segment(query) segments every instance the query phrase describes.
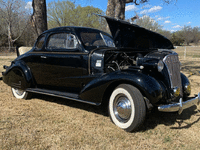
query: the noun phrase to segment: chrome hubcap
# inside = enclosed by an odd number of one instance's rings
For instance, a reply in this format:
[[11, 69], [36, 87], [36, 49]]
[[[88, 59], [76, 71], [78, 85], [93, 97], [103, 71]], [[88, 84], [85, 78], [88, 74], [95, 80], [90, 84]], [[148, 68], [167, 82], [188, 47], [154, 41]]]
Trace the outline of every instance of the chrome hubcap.
[[131, 115], [131, 109], [132, 111], [131, 104], [131, 103], [129, 99], [124, 95], [121, 94], [117, 96], [116, 97], [114, 101], [113, 110], [116, 117], [120, 122], [124, 122], [124, 123], [128, 121]]
[[24, 91], [19, 89], [15, 89], [17, 88], [13, 89], [15, 90], [16, 94], [20, 96], [23, 95]]

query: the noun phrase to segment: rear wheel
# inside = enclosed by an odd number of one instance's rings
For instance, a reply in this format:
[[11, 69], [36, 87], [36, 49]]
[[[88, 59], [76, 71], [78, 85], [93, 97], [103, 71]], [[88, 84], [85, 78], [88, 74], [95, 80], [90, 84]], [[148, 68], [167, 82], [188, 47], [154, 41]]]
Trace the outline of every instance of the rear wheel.
[[17, 88], [11, 88], [11, 90], [15, 98], [16, 97], [18, 99], [27, 99], [31, 98], [31, 93], [28, 92]]
[[138, 89], [131, 85], [125, 84], [120, 84], [112, 93], [109, 102], [109, 111], [110, 117], [114, 124], [128, 132], [134, 131], [135, 130], [141, 125], [145, 118], [146, 114], [146, 108], [144, 100], [142, 95]]

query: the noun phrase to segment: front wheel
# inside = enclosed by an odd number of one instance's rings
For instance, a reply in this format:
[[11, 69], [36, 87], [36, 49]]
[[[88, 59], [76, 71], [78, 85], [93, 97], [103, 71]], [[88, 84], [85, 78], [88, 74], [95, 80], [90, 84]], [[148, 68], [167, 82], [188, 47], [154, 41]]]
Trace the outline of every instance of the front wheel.
[[145, 118], [146, 114], [146, 108], [143, 96], [142, 95], [138, 89], [131, 85], [127, 84], [120, 84], [112, 93], [109, 102], [109, 111], [110, 117], [114, 124], [123, 129], [127, 131], [127, 132], [131, 132], [135, 130], [141, 125]]
[[27, 99], [31, 98], [31, 93], [27, 92], [28, 91], [21, 90], [17, 88], [11, 88], [11, 90], [13, 94], [13, 96], [17, 98], [18, 99]]

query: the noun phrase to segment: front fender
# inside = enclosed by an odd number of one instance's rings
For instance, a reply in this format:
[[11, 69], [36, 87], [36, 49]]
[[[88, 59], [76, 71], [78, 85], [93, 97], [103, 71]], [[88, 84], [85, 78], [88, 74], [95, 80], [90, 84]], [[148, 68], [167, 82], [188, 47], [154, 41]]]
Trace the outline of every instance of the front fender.
[[83, 89], [80, 94], [80, 98], [85, 100], [90, 101], [97, 103], [101, 103], [104, 97], [105, 92], [109, 89], [114, 88], [118, 85], [123, 83], [130, 84], [134, 86], [139, 89], [142, 94], [149, 99], [151, 103], [155, 103], [159, 101], [162, 97], [163, 90], [161, 85], [152, 77], [135, 70], [128, 70], [124, 71], [121, 71], [113, 72], [109, 74], [105, 74], [101, 76], [96, 78], [87, 84]]
[[6, 71], [2, 73], [3, 77], [3, 82], [12, 87], [17, 88], [24, 90], [32, 86], [33, 86], [33, 80], [32, 75], [30, 70], [23, 61], [19, 60], [19, 61], [12, 62], [11, 67], [10, 65], [7, 69], [6, 67]]

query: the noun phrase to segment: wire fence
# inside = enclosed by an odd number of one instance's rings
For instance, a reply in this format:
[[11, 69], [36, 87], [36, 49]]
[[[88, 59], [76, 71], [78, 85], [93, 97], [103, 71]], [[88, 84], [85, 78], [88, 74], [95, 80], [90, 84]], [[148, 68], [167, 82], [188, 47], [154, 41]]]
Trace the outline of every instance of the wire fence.
[[179, 54], [179, 58], [182, 59], [186, 60], [187, 59], [200, 59], [200, 46], [177, 46], [176, 49], [173, 50]]
[[[174, 48], [177, 48], [173, 50], [179, 54], [179, 58], [182, 59], [200, 59], [200, 46], [178, 46]], [[16, 47], [12, 47], [11, 46], [10, 51], [8, 47], [0, 47], [0, 56], [12, 56], [16, 55]]]
[[16, 47], [11, 47], [9, 50], [9, 47], [0, 47], [0, 56], [11, 56], [16, 55]]

